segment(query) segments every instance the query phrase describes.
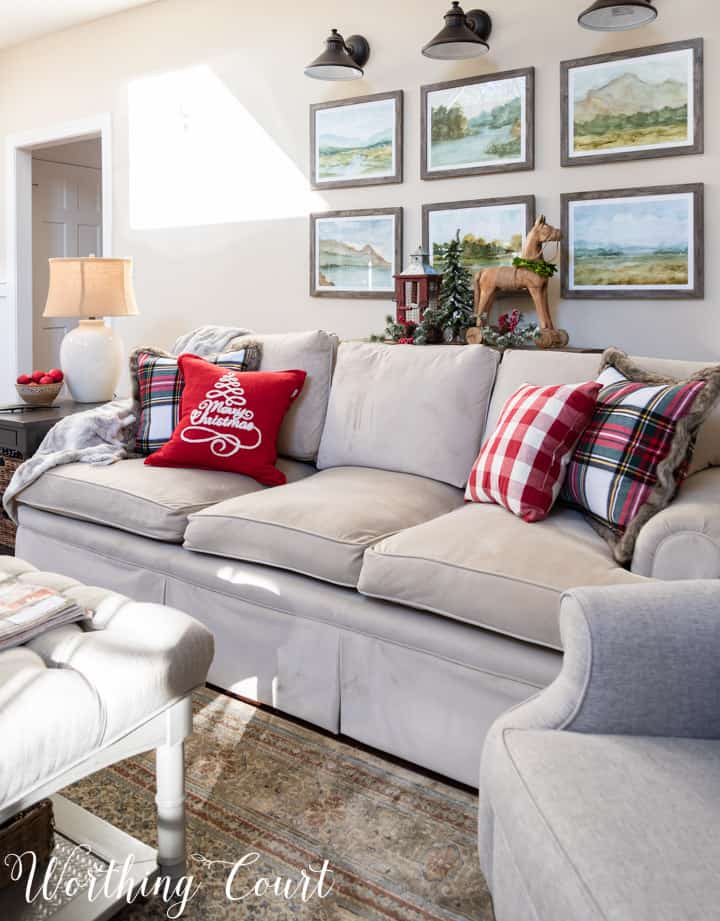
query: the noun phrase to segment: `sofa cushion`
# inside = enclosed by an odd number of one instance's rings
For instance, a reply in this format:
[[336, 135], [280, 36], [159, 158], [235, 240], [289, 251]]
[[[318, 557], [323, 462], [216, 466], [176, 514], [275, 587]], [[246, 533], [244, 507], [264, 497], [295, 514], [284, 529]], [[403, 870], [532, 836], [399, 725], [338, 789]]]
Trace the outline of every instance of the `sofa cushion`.
[[597, 377], [602, 356], [596, 353], [582, 353], [560, 352], [549, 350], [515, 350], [509, 349], [504, 352], [497, 374], [483, 435], [483, 441], [494, 431], [505, 403], [521, 386], [528, 384], [542, 386], [557, 384], [572, 384], [593, 380]]
[[277, 445], [279, 455], [303, 461], [312, 461], [316, 458], [325, 421], [338, 339], [335, 335], [319, 330], [315, 331], [255, 335], [242, 339], [234, 340], [233, 346], [242, 345], [245, 341], [259, 343], [262, 351], [260, 371], [280, 371], [290, 369], [302, 369], [307, 375], [303, 390], [288, 412], [281, 427]]
[[[586, 733], [508, 730], [502, 737], [503, 748], [487, 782], [497, 829], [501, 828], [520, 878], [525, 881], [534, 908], [533, 917], [545, 921], [573, 921], [580, 918], [620, 921], [671, 921], [715, 918], [720, 900], [720, 836], [716, 833], [720, 823], [720, 742], [703, 740], [591, 735]], [[501, 870], [492, 887], [502, 887]]]
[[646, 581], [617, 566], [605, 541], [593, 531], [580, 513], [567, 509], [554, 510], [545, 521], [527, 524], [498, 505], [472, 504], [376, 543], [366, 552], [358, 588], [364, 594], [428, 610], [538, 644], [561, 649], [558, 619], [561, 592], [572, 587]]
[[107, 590], [85, 586], [65, 577], [37, 571], [18, 559], [0, 558], [0, 571], [17, 575], [25, 583], [53, 588], [96, 613], [91, 628], [70, 625], [47, 632], [24, 646], [0, 652], [0, 737], [3, 746], [0, 761], [0, 808], [92, 752], [130, 732], [204, 682], [212, 659], [213, 637], [207, 629], [187, 615], [157, 604], [138, 604]]
[[318, 467], [363, 466], [396, 471], [430, 478], [463, 488], [478, 451], [499, 354], [487, 347], [412, 346], [357, 343], [343, 343], [340, 347], [318, 459]]
[[[523, 384], [547, 385], [554, 384], [576, 383], [597, 378], [602, 356], [596, 353], [579, 353], [533, 350], [506, 350], [498, 370], [485, 428], [485, 437], [494, 430], [505, 401]], [[699, 430], [696, 445], [689, 472], [691, 474], [711, 466], [720, 466], [720, 402], [710, 414]], [[633, 362], [653, 374], [680, 380], [688, 379], [708, 366], [709, 362], [699, 362], [630, 356]]]
[[259, 494], [238, 496], [191, 515], [185, 536], [185, 546], [190, 550], [278, 567], [344, 586], [356, 587], [365, 549], [383, 537], [440, 515], [462, 504], [462, 492], [439, 482], [409, 475], [359, 467], [340, 467], [320, 472], [309, 478]]
[[[106, 525], [163, 541], [182, 542], [189, 514], [233, 496], [265, 489], [251, 477], [232, 473], [194, 469], [156, 468], [145, 465], [141, 457], [103, 466], [78, 463], [54, 468], [48, 471], [18, 496], [19, 503], [58, 514]], [[316, 472], [313, 466], [281, 458], [277, 465], [291, 482]]]

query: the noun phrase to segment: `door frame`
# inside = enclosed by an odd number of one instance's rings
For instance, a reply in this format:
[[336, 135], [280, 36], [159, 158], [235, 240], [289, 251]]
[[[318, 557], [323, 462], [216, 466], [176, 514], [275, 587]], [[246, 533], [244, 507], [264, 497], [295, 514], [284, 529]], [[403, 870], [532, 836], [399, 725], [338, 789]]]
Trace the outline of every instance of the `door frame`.
[[[6, 165], [7, 317], [7, 344], [0, 379], [3, 394], [12, 394], [15, 380], [20, 368], [29, 369], [32, 363], [33, 342], [32, 277], [32, 155], [35, 150], [60, 144], [100, 137], [101, 144], [102, 234], [102, 256], [112, 256], [112, 120], [109, 112], [94, 116], [8, 136], [6, 140]], [[20, 311], [21, 305], [26, 305], [27, 309]]]

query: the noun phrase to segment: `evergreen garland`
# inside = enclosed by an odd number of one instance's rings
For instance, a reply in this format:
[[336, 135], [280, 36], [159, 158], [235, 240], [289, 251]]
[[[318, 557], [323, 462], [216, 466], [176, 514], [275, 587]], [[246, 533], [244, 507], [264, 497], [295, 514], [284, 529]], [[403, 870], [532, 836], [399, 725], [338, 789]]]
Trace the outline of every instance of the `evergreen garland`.
[[404, 324], [400, 323], [391, 315], [386, 315], [386, 328], [382, 334], [370, 334], [369, 341], [374, 343], [390, 341], [407, 344], [414, 342], [414, 335], [418, 325], [410, 321]]
[[531, 260], [516, 256], [513, 260], [513, 266], [517, 268], [524, 268], [534, 272], [542, 277], [552, 278], [558, 270], [558, 265], [547, 262], [543, 259]]

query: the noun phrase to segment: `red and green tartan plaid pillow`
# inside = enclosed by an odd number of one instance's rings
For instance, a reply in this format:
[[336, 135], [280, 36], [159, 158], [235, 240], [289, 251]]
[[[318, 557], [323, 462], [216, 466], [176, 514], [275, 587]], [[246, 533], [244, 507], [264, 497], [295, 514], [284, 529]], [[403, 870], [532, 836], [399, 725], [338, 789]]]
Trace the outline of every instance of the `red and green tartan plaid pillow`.
[[[131, 374], [133, 378], [134, 396], [139, 408], [135, 450], [139, 454], [148, 455], [164, 446], [170, 439], [179, 420], [181, 399], [184, 387], [184, 381], [178, 362], [178, 357], [157, 349], [138, 349], [131, 355]], [[205, 360], [233, 371], [256, 371], [260, 366], [261, 354], [257, 346], [250, 344], [240, 349], [210, 357]]]
[[709, 368], [690, 380], [678, 382], [658, 378], [634, 366], [627, 356], [617, 350], [608, 350], [598, 381], [602, 386], [592, 419], [578, 442], [569, 464], [560, 499], [585, 512], [610, 544], [617, 560], [627, 564], [632, 558], [636, 539], [642, 526], [655, 514], [669, 505], [687, 471], [696, 432], [715, 403], [720, 390], [720, 368]]

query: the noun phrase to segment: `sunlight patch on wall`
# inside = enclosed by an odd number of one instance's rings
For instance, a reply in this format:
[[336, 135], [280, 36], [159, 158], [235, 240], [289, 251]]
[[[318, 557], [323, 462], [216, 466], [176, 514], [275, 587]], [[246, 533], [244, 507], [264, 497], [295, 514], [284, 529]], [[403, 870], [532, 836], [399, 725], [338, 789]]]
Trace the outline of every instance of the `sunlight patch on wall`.
[[129, 120], [130, 221], [132, 229], [163, 229], [238, 222], [275, 220], [306, 216], [313, 211], [327, 208], [321, 195], [311, 191], [305, 175], [208, 66], [197, 66], [180, 71], [135, 80], [128, 87]]

